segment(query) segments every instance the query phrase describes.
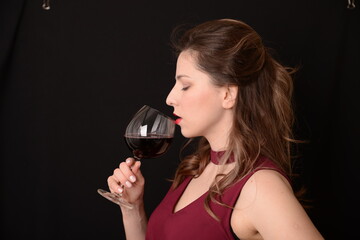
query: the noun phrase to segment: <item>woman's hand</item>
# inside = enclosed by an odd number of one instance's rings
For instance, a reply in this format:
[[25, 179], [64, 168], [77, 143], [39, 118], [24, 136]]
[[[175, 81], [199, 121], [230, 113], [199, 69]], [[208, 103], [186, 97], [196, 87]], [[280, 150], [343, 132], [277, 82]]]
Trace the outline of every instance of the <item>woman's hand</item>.
[[123, 199], [130, 203], [137, 205], [142, 204], [144, 191], [144, 183], [145, 181], [143, 176], [141, 173], [140, 168], [141, 162], [137, 161], [133, 158], [127, 158], [125, 162], [121, 162], [118, 168], [115, 169], [112, 176], [110, 176], [107, 180], [110, 191], [122, 194]]
[[145, 239], [146, 230], [147, 226], [147, 219], [146, 214], [144, 208], [143, 198], [144, 192], [144, 183], [145, 181], [143, 175], [141, 174], [140, 167], [141, 163], [133, 158], [127, 158], [125, 162], [121, 162], [118, 168], [115, 169], [113, 173], [108, 179], [108, 184], [110, 191], [121, 194], [122, 198], [134, 206], [135, 207], [130, 210], [127, 208], [120, 205], [122, 213], [124, 227], [125, 231], [126, 239]]

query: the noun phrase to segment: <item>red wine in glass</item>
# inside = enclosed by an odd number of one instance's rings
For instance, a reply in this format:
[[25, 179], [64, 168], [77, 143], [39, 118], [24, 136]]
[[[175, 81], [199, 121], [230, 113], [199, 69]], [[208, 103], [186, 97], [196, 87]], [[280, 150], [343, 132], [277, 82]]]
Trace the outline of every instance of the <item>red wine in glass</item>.
[[130, 151], [132, 151], [135, 158], [140, 159], [156, 158], [164, 154], [168, 150], [173, 139], [173, 136], [169, 135], [154, 134], [150, 134], [146, 137], [136, 134], [129, 134], [124, 136], [125, 141]]
[[[175, 124], [174, 120], [157, 110], [146, 105], [145, 105], [135, 114], [127, 126], [124, 136], [124, 139], [129, 149], [137, 160], [143, 159], [147, 159], [159, 157], [166, 153], [170, 146], [174, 135], [175, 128]], [[117, 193], [112, 193], [98, 188], [98, 193], [109, 200], [115, 203], [129, 208], [133, 208], [132, 204], [123, 199], [121, 194]]]

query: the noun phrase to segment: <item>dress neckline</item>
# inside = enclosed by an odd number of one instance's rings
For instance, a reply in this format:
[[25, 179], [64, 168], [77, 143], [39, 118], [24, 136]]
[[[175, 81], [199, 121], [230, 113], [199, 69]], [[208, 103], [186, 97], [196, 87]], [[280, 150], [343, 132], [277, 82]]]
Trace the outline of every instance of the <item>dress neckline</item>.
[[[225, 151], [215, 151], [211, 149], [210, 152], [210, 158], [211, 162], [215, 164], [216, 165], [220, 165], [220, 161], [221, 157], [225, 154]], [[229, 159], [226, 159], [228, 160], [224, 163], [226, 164], [234, 162], [235, 160], [233, 155], [231, 155]]]

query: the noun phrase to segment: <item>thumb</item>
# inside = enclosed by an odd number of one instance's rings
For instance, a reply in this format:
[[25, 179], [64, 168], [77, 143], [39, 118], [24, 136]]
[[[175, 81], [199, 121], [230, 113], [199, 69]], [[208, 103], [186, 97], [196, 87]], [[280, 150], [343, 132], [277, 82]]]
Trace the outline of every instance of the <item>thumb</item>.
[[136, 161], [133, 165], [132, 168], [132, 172], [135, 174], [141, 173], [140, 169], [141, 163], [140, 161]]

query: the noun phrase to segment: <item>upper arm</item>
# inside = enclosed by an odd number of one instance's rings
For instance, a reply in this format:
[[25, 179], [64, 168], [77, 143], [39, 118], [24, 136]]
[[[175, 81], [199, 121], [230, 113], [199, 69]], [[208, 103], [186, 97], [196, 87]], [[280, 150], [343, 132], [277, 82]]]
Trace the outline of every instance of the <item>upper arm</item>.
[[287, 180], [279, 173], [273, 170], [259, 170], [252, 176], [244, 186], [237, 203], [235, 207], [237, 214], [232, 222], [236, 229], [241, 224], [236, 224], [236, 216], [240, 216], [238, 219], [245, 220], [247, 224], [257, 231], [264, 239], [323, 239], [317, 230], [301, 205], [296, 198]]

